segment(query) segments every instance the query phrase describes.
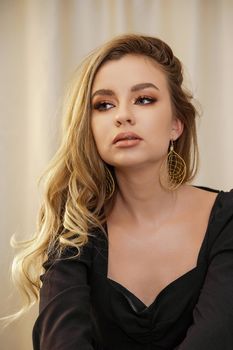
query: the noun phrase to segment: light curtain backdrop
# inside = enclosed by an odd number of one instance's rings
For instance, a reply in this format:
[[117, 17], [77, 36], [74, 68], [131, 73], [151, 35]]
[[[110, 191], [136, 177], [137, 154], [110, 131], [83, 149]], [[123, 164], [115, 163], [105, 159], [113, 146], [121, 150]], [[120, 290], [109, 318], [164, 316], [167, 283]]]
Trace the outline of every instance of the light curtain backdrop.
[[[136, 32], [159, 37], [167, 42], [184, 64], [187, 85], [201, 104], [203, 113], [198, 125], [198, 132], [201, 160], [199, 173], [194, 183], [219, 189], [228, 190], [233, 187], [232, 135], [233, 125], [232, 107], [233, 63], [233, 0], [227, 0], [27, 0], [0, 0], [0, 32], [1, 37], [0, 72], [1, 76], [0, 155], [1, 172], [0, 177], [0, 223], [1, 227], [0, 244], [1, 269], [0, 308], [2, 314], [13, 311], [19, 303], [17, 293], [11, 299], [12, 286], [9, 280], [9, 266], [12, 259], [13, 252], [9, 245], [10, 236], [14, 233], [18, 233], [18, 238], [29, 237], [34, 230], [40, 195], [36, 183], [38, 178], [57, 148], [60, 117], [60, 109], [66, 85], [74, 70], [82, 58], [92, 49], [115, 35], [128, 32]], [[5, 332], [0, 334], [0, 347], [4, 350], [31, 350], [31, 332], [37, 308], [33, 311], [16, 324], [9, 327]]]

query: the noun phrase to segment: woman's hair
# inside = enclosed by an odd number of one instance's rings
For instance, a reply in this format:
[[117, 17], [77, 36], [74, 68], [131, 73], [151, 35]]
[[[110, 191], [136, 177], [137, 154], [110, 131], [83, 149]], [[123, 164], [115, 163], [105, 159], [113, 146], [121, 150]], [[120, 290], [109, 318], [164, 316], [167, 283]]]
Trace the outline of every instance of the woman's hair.
[[165, 74], [170, 94], [174, 115], [181, 120], [184, 125], [183, 133], [174, 144], [176, 152], [184, 159], [187, 169], [186, 176], [183, 182], [187, 182], [194, 178], [197, 168], [197, 161], [198, 153], [195, 120], [196, 110], [191, 101], [193, 96], [182, 88], [183, 76], [182, 65], [169, 46], [160, 39], [142, 35], [129, 34], [114, 38], [87, 56], [75, 73], [64, 102], [62, 130], [60, 146], [40, 180], [44, 180], [43, 200], [38, 215], [36, 233], [31, 240], [20, 243], [23, 248], [22, 252], [15, 257], [12, 267], [13, 279], [22, 293], [24, 307], [11, 318], [15, 319], [29, 308], [39, 299], [40, 275], [43, 271], [42, 264], [53, 251], [59, 257], [67, 246], [77, 247], [77, 255], [80, 254], [80, 248], [88, 242], [88, 237], [95, 228], [99, 228], [106, 234], [103, 225], [109, 212], [113, 206], [117, 190], [117, 185], [113, 167], [107, 164], [100, 158], [91, 129], [91, 92], [94, 79], [98, 70], [106, 61], [119, 59], [128, 54], [144, 55], [150, 57]]

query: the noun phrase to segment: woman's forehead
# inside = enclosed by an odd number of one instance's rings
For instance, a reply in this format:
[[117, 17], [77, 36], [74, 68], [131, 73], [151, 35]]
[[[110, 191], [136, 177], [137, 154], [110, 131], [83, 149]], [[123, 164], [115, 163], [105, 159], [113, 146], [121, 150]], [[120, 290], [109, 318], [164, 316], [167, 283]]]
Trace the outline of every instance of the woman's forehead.
[[96, 74], [93, 84], [93, 91], [100, 88], [104, 88], [116, 85], [121, 85], [126, 82], [129, 86], [135, 85], [141, 83], [150, 82], [156, 84], [162, 85], [166, 84], [166, 78], [165, 74], [155, 61], [151, 58], [144, 55], [127, 54], [119, 59], [106, 61], [99, 69]]

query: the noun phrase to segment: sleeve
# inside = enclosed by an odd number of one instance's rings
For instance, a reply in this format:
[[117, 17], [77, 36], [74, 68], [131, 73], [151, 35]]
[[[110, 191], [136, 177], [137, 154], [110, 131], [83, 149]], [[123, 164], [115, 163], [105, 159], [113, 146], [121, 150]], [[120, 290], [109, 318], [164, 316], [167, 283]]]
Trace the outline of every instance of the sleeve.
[[[92, 330], [90, 312], [90, 286], [88, 282], [88, 269], [90, 266], [90, 248], [85, 246], [85, 253], [81, 252], [81, 256], [69, 259], [73, 255], [69, 253], [69, 258], [65, 257], [58, 260], [54, 260], [50, 259], [44, 264], [45, 272], [41, 277], [42, 285], [40, 292], [40, 296], [39, 315], [35, 323], [33, 330], [33, 350], [92, 350]], [[69, 248], [69, 252], [72, 252], [72, 248]]]
[[219, 233], [212, 246], [209, 256], [209, 265], [205, 281], [198, 300], [193, 312], [193, 324], [189, 327], [184, 341], [174, 350], [204, 350], [208, 349], [215, 350], [233, 350], [233, 191], [230, 191], [228, 205], [226, 210], [219, 211], [218, 216], [214, 223]]

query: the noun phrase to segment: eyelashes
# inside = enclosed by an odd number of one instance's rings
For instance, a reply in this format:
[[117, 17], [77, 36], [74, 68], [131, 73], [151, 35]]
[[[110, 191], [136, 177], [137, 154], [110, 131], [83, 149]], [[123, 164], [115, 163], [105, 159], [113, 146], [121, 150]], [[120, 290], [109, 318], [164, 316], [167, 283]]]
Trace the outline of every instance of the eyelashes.
[[155, 102], [156, 101], [157, 101], [156, 99], [151, 97], [145, 96], [141, 96], [139, 97], [135, 100], [135, 104], [144, 105], [151, 104]]
[[105, 101], [103, 102], [97, 102], [97, 103], [93, 105], [93, 109], [96, 110], [101, 111], [105, 111], [113, 107], [114, 105], [111, 103]]
[[[99, 111], [106, 111], [116, 106], [112, 103], [107, 101], [100, 101], [94, 104], [93, 103], [92, 109]], [[158, 99], [146, 96], [139, 96], [138, 98], [134, 100], [134, 104], [136, 105], [140, 105], [142, 106], [155, 103], [157, 100]]]

